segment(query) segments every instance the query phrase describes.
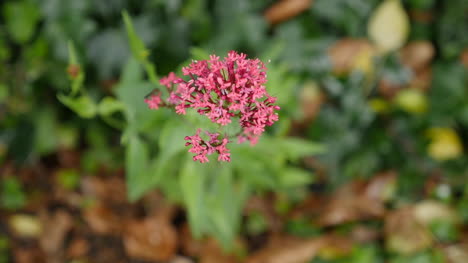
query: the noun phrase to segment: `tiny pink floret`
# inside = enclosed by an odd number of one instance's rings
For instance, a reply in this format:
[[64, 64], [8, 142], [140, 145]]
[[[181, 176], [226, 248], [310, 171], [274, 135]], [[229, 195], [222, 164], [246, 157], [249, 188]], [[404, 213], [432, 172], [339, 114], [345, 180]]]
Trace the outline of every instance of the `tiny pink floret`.
[[161, 97], [160, 99], [160, 94], [156, 95], [152, 95], [148, 98], [143, 101], [148, 105], [148, 107], [151, 109], [158, 109], [162, 102]]

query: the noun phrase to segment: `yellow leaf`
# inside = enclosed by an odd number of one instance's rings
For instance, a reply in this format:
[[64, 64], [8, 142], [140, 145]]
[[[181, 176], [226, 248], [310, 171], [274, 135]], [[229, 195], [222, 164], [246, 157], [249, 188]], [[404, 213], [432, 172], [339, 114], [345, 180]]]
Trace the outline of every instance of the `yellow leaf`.
[[370, 18], [368, 25], [368, 35], [382, 53], [386, 53], [398, 49], [406, 42], [409, 31], [409, 20], [407, 15], [401, 4], [400, 0], [385, 0], [379, 5]]
[[436, 128], [431, 128], [428, 133], [429, 137], [431, 138], [431, 142], [428, 147], [428, 154], [433, 158], [439, 161], [442, 161], [456, 158], [462, 155], [463, 149], [460, 138], [454, 130], [450, 128], [443, 128], [440, 127]]
[[426, 96], [422, 92], [415, 89], [406, 89], [399, 91], [395, 99], [396, 105], [406, 112], [416, 114], [420, 114], [426, 112], [428, 107], [427, 100]]
[[369, 102], [368, 103], [374, 112], [379, 113], [387, 113], [389, 112], [391, 108], [388, 102], [383, 99], [377, 98], [376, 98], [369, 100]]
[[9, 222], [10, 227], [14, 230], [15, 233], [22, 237], [26, 237], [33, 238], [37, 237], [41, 234], [42, 230], [42, 226], [39, 220], [36, 216], [27, 215], [23, 214], [17, 214], [10, 217]]
[[370, 49], [365, 49], [367, 50], [362, 50], [361, 52], [357, 53], [353, 61], [352, 65], [352, 69], [360, 71], [364, 73], [368, 76], [372, 74], [373, 74], [374, 70], [373, 59], [374, 55], [374, 50]]

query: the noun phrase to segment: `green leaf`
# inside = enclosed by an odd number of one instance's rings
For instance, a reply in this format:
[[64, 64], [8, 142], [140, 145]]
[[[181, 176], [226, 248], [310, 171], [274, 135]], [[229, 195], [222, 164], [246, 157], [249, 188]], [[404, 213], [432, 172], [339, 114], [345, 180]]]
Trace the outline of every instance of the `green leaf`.
[[190, 50], [191, 55], [193, 60], [208, 60], [210, 55], [210, 54], [203, 49], [198, 47], [192, 47]]
[[68, 44], [68, 49], [69, 61], [69, 65], [79, 65], [78, 59], [74, 45], [72, 41], [69, 41]]
[[207, 180], [207, 175], [203, 171], [201, 164], [195, 163], [191, 158], [187, 158], [180, 174], [179, 181], [185, 205], [187, 206], [188, 216], [188, 220], [191, 227], [191, 230], [195, 238], [200, 238], [208, 226], [206, 211], [206, 205], [205, 201], [206, 191], [205, 181]]
[[459, 231], [454, 223], [449, 220], [436, 220], [429, 225], [432, 232], [437, 239], [438, 240], [442, 242], [454, 242], [458, 239], [459, 235]]
[[264, 155], [260, 148], [255, 148], [259, 145], [252, 147], [248, 145], [233, 145], [230, 146], [232, 154], [232, 164], [239, 175], [243, 180], [256, 189], [260, 190], [265, 189], [274, 189], [277, 185], [277, 178], [273, 175], [274, 169], [270, 166], [272, 158]]
[[44, 107], [36, 112], [34, 121], [37, 129], [35, 134], [34, 143], [34, 147], [37, 152], [41, 154], [47, 154], [51, 153], [56, 150], [59, 143], [59, 136], [57, 127], [58, 123], [56, 112], [50, 107]]
[[60, 102], [61, 102], [83, 118], [92, 118], [96, 115], [97, 111], [97, 105], [92, 101], [90, 97], [85, 95], [75, 98], [74, 98], [60, 94], [57, 96]]
[[3, 179], [0, 186], [0, 206], [8, 209], [15, 210], [21, 208], [25, 205], [26, 201], [26, 196], [22, 188], [20, 181], [14, 177], [8, 177]]
[[68, 70], [69, 78], [72, 82], [71, 87], [71, 95], [75, 95], [79, 92], [83, 85], [85, 78], [84, 69], [83, 71], [80, 65], [73, 42], [69, 41], [68, 46], [69, 61]]
[[150, 167], [151, 177], [148, 182], [148, 187], [158, 187], [165, 195], [169, 200], [175, 202], [179, 203], [183, 201], [179, 182], [175, 179], [180, 172], [181, 168], [180, 163], [184, 161], [187, 154], [177, 154], [173, 156], [168, 157], [163, 154], [158, 154], [158, 156], [151, 161]]
[[116, 88], [117, 99], [125, 105], [125, 116], [128, 123], [132, 128], [141, 131], [146, 127], [151, 124], [155, 118], [159, 118], [165, 114], [165, 110], [161, 109], [156, 111], [148, 109], [148, 107], [144, 102], [145, 96], [149, 94], [154, 87], [151, 83], [142, 80], [142, 68], [134, 58], [131, 57], [124, 68], [122, 79]]
[[126, 153], [126, 158], [125, 162], [126, 168], [126, 179], [128, 187], [127, 195], [130, 201], [135, 201], [141, 197], [145, 193], [149, 190], [151, 186], [146, 183], [148, 179], [150, 174], [148, 170], [149, 164], [149, 153], [148, 148], [137, 135], [133, 135], [129, 137]]
[[80, 179], [80, 175], [77, 170], [73, 169], [61, 169], [57, 174], [57, 180], [61, 186], [68, 190], [74, 190], [79, 185]]
[[131, 19], [127, 11], [123, 11], [122, 14], [124, 21], [125, 26], [129, 40], [130, 44], [130, 47], [133, 55], [138, 61], [143, 62], [145, 61], [149, 54], [149, 52], [146, 48], [143, 42], [136, 33]]
[[313, 178], [313, 176], [311, 173], [301, 169], [290, 166], [290, 167], [285, 168], [282, 172], [280, 178], [280, 183], [282, 187], [287, 188], [291, 188], [304, 186], [312, 182]]
[[101, 100], [101, 101], [98, 106], [98, 110], [99, 114], [103, 116], [107, 116], [111, 115], [116, 112], [125, 110], [125, 105], [121, 102], [112, 97], [106, 97]]
[[[147, 75], [148, 75], [149, 79], [153, 85], [159, 85], [158, 74], [157, 76], [155, 65], [149, 62], [148, 57], [150, 53], [148, 49], [145, 46], [143, 42], [137, 34], [135, 30], [131, 19], [127, 12], [123, 10], [122, 14], [124, 21], [125, 26], [129, 40], [132, 53], [134, 58], [138, 60], [141, 63], [145, 70]], [[162, 92], [166, 94], [166, 90], [163, 89]]]
[[37, 7], [30, 1], [17, 1], [15, 2], [10, 2], [5, 4], [3, 11], [5, 17], [6, 27], [9, 33], [15, 42], [22, 44], [24, 44], [30, 40], [33, 35], [36, 26], [40, 18], [40, 14]]
[[297, 138], [288, 137], [286, 138], [278, 139], [278, 143], [280, 146], [280, 150], [284, 152], [288, 159], [295, 161], [302, 157], [315, 154], [323, 153], [325, 150], [324, 146], [320, 145], [320, 144], [305, 140]]
[[241, 210], [244, 198], [243, 193], [239, 193], [234, 189], [235, 185], [233, 181], [233, 175], [230, 167], [222, 164], [217, 163], [212, 167], [213, 185], [208, 197], [209, 203], [208, 215], [213, 225], [211, 233], [221, 241], [223, 248], [227, 250], [232, 250], [233, 242], [239, 228], [241, 216], [242, 215]]

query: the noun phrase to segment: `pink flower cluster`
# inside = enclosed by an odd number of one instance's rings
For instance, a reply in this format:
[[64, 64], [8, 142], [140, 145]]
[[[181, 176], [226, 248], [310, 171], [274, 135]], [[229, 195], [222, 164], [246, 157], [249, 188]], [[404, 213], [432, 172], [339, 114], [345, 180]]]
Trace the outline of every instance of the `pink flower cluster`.
[[[193, 61], [189, 66], [182, 68], [183, 75], [191, 77], [187, 80], [177, 77], [172, 71], [167, 77], [161, 78], [160, 83], [166, 87], [169, 93], [166, 105], [161, 101], [160, 94], [153, 95], [145, 101], [150, 108], [156, 109], [162, 105], [173, 106], [178, 114], [185, 114], [187, 109], [193, 108], [200, 114], [206, 116], [213, 122], [223, 126], [227, 125], [236, 120], [243, 129], [236, 135], [239, 143], [249, 140], [252, 145], [257, 143], [259, 137], [265, 130], [265, 126], [270, 126], [278, 120], [278, 115], [275, 111], [281, 108], [275, 104], [276, 98], [268, 94], [264, 85], [266, 81], [266, 66], [258, 59], [247, 59], [245, 54], [230, 51], [223, 61], [217, 56], [211, 55], [209, 60]], [[225, 146], [229, 142], [228, 138], [218, 139], [220, 135], [216, 133], [207, 133], [210, 139], [204, 141], [199, 135], [199, 130], [195, 136], [186, 136], [187, 144], [192, 146], [189, 152], [195, 153], [194, 161], [207, 162], [207, 155], [218, 152], [218, 161], [230, 161], [229, 151]]]
[[218, 133], [212, 133], [205, 131], [205, 133], [209, 136], [209, 140], [203, 140], [200, 136], [201, 129], [198, 129], [196, 134], [192, 136], [186, 136], [185, 140], [189, 141], [185, 144], [186, 146], [193, 145], [189, 152], [197, 154], [193, 158], [194, 161], [198, 161], [201, 163], [208, 162], [207, 154], [208, 156], [215, 152], [219, 153], [218, 157], [218, 161], [225, 161], [230, 162], [230, 156], [229, 149], [226, 148], [226, 144], [230, 141], [225, 137], [219, 140], [220, 134]]

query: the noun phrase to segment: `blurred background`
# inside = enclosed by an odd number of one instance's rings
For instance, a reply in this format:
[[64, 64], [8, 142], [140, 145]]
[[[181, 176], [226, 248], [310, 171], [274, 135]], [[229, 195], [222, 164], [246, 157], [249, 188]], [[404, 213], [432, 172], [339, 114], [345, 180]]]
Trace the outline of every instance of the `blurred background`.
[[[179, 263], [202, 262], [360, 263], [387, 262], [397, 263], [468, 262], [468, 0], [462, 0], [166, 0], [131, 1], [127, 0], [4, 0], [0, 5], [0, 263], [57, 262], [164, 262]], [[193, 134], [176, 115], [164, 110], [150, 112], [143, 103], [144, 96], [159, 86], [157, 79], [195, 59], [205, 59], [210, 53], [223, 57], [230, 49], [267, 61], [269, 93], [278, 98], [280, 119], [256, 147], [232, 147], [232, 164], [201, 166], [188, 160], [182, 137]], [[128, 13], [125, 22], [122, 13], [125, 9]]]

